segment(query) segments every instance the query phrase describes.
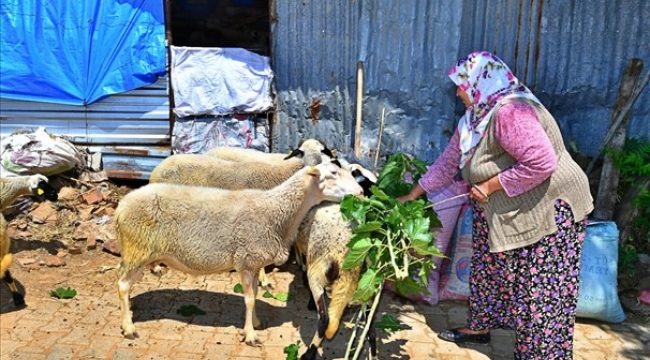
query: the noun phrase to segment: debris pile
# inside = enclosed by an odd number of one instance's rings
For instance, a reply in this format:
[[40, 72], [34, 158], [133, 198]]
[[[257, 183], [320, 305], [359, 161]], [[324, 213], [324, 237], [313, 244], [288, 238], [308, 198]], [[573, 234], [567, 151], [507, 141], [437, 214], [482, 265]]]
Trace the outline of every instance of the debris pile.
[[27, 198], [16, 206], [27, 210], [19, 212], [14, 216], [8, 216], [8, 234], [12, 239], [17, 262], [23, 267], [31, 269], [43, 267], [58, 267], [66, 265], [65, 256], [82, 254], [86, 252], [102, 250], [116, 255], [120, 253], [114, 230], [113, 219], [115, 211], [120, 199], [133, 189], [127, 186], [119, 186], [109, 181], [97, 183], [88, 183], [62, 176], [51, 176], [50, 181], [59, 191], [59, 200], [55, 202], [46, 201], [34, 202]]

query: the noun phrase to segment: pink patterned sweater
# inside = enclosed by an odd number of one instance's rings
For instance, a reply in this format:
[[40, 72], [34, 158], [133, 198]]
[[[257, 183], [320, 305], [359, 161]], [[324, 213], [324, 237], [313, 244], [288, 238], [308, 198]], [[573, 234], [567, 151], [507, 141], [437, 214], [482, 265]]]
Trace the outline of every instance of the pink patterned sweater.
[[[497, 116], [491, 121], [495, 121], [495, 134], [503, 149], [518, 161], [510, 168], [498, 174], [499, 180], [505, 191], [509, 197], [515, 197], [535, 187], [551, 176], [557, 165], [557, 158], [550, 141], [540, 123], [533, 107], [528, 104], [520, 102], [504, 104], [497, 112]], [[435, 193], [450, 182], [459, 171], [460, 154], [459, 135], [457, 129], [442, 154], [429, 168], [419, 181], [420, 186], [429, 193]]]

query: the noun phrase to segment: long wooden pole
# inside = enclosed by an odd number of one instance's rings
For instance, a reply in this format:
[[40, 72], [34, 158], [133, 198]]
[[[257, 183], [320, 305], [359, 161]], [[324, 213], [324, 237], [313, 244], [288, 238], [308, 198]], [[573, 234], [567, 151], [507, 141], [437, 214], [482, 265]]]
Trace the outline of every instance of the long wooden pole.
[[[617, 191], [619, 180], [619, 172], [614, 166], [612, 157], [606, 154], [604, 157], [597, 194], [595, 201], [593, 214], [595, 218], [606, 220], [612, 220], [613, 218], [618, 198]], [[617, 119], [621, 111], [622, 107], [629, 99], [632, 95], [636, 87], [637, 81], [641, 74], [644, 64], [641, 59], [634, 58], [629, 61], [622, 78], [619, 89], [618, 97], [615, 104], [611, 119], [612, 123]], [[630, 117], [628, 112], [611, 139], [609, 147], [619, 150], [623, 147], [625, 141], [627, 130], [627, 125]]]
[[607, 133], [603, 142], [586, 169], [586, 174], [589, 175], [593, 169], [596, 162], [615, 133], [625, 117], [631, 109], [634, 103], [641, 92], [644, 88], [650, 81], [650, 71], [648, 71], [646, 75], [637, 85], [629, 100], [627, 102], [622, 108], [619, 114]]
[[357, 65], [357, 69], [356, 110], [356, 120], [355, 135], [354, 150], [356, 158], [360, 160], [361, 154], [361, 129], [362, 117], [363, 95], [363, 62], [358, 60]]
[[377, 145], [376, 149], [374, 165], [373, 170], [375, 173], [377, 168], [379, 155], [380, 153], [381, 143], [384, 126], [385, 118], [385, 106], [382, 110], [380, 126], [379, 131]]

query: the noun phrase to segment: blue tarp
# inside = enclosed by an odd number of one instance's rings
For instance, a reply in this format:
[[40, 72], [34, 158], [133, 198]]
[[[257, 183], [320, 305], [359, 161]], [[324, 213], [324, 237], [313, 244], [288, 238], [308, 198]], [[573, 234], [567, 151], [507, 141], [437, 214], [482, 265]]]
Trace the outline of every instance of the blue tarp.
[[163, 0], [1, 0], [0, 5], [0, 97], [18, 100], [38, 101], [74, 105], [90, 104], [108, 95], [129, 91], [155, 82], [158, 76], [164, 74], [166, 57]]

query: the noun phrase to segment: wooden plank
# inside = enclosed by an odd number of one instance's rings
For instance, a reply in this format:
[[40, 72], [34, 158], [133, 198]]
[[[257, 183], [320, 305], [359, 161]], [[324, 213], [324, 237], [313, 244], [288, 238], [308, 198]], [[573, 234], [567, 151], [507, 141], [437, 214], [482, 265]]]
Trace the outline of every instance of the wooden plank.
[[357, 67], [357, 83], [356, 106], [356, 119], [354, 149], [355, 155], [359, 160], [361, 157], [361, 133], [362, 117], [363, 95], [363, 62], [358, 60]]
[[[643, 69], [644, 64], [641, 59], [634, 58], [629, 61], [620, 84], [619, 93], [612, 115], [612, 127], [619, 126], [614, 131], [613, 135], [609, 144], [603, 144], [618, 150], [622, 148], [625, 142], [627, 125], [630, 117], [630, 112], [622, 114], [625, 105], [629, 103], [633, 95], [640, 75]], [[595, 204], [595, 208], [593, 214], [595, 218], [612, 221], [617, 203], [617, 191], [619, 180], [619, 171], [614, 167], [611, 155], [605, 155]], [[623, 114], [621, 123], [617, 125], [616, 120]]]

